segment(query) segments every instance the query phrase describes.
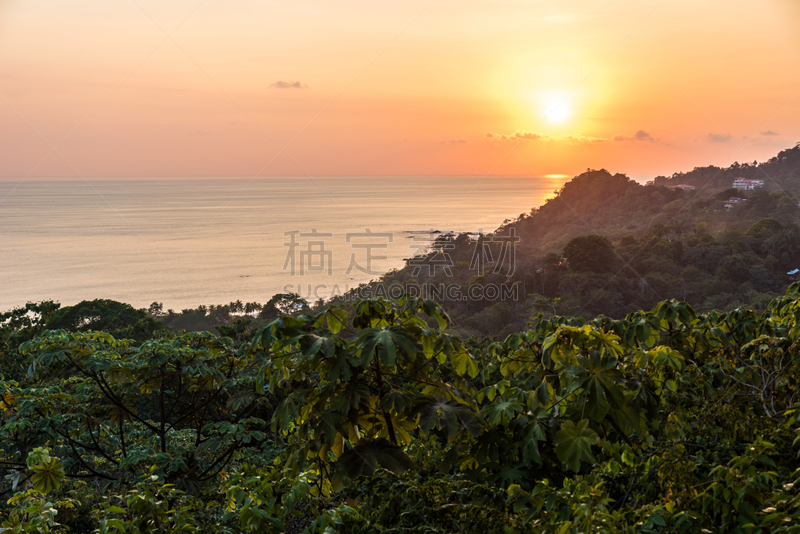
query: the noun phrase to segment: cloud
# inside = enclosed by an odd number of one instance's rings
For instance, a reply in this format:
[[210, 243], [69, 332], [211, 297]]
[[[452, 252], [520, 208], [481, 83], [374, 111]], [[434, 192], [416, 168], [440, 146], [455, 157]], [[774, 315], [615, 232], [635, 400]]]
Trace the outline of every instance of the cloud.
[[522, 141], [529, 141], [545, 139], [551, 139], [548, 135], [520, 129], [510, 134], [502, 134], [489, 132], [484, 135], [488, 138], [495, 138], [503, 141], [508, 139]]
[[658, 141], [647, 132], [643, 130], [638, 130], [633, 136], [629, 137], [622, 135], [615, 135], [612, 139], [616, 142], [639, 141], [654, 142]]
[[522, 130], [518, 130], [513, 134], [513, 138], [523, 140], [534, 140], [543, 139], [549, 136], [535, 132]]
[[457, 139], [459, 140], [454, 139], [453, 140], [445, 141], [441, 141], [440, 143], [460, 144], [467, 143], [467, 141], [463, 139]]
[[569, 143], [574, 144], [589, 144], [602, 143], [608, 141], [607, 139], [581, 135], [582, 134], [567, 134], [559, 138]]
[[603, 143], [611, 141], [620, 142], [656, 142], [660, 141], [644, 130], [639, 130], [631, 136], [617, 135], [609, 138], [589, 136], [577, 133], [557, 135], [553, 135], [524, 130], [520, 129], [510, 134], [502, 134], [491, 132], [484, 134], [488, 138], [503, 141], [507, 140], [524, 141], [556, 141], [563, 142], [574, 145], [595, 144]]
[[709, 142], [718, 143], [727, 143], [732, 141], [732, 136], [729, 134], [719, 134], [709, 133], [707, 139]]
[[583, 144], [600, 143], [608, 141], [608, 139], [586, 136], [579, 134], [565, 134], [556, 136], [520, 129], [510, 134], [503, 134], [490, 132], [485, 134], [486, 138], [496, 139], [502, 141], [510, 140], [519, 142], [526, 141], [560, 141], [572, 144]]
[[279, 81], [273, 83], [268, 86], [272, 88], [287, 89], [299, 89], [307, 87], [299, 81], [291, 82], [287, 82], [279, 80]]
[[762, 136], [776, 136], [780, 135], [779, 133], [771, 130], [767, 130], [767, 131], [760, 132]]

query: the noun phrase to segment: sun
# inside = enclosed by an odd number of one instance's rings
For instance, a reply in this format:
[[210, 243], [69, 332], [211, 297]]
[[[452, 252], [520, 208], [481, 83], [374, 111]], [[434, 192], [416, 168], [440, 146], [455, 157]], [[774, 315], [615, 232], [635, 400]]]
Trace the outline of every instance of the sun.
[[557, 101], [545, 107], [544, 112], [546, 120], [557, 123], [562, 123], [568, 119], [571, 115], [570, 110], [565, 101]]

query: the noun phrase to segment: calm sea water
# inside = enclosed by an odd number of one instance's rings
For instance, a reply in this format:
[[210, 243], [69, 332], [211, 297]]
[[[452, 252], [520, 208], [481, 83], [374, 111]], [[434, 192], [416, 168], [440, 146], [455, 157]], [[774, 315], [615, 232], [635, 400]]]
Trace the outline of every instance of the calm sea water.
[[[561, 177], [535, 178], [507, 177], [416, 177], [246, 178], [55, 180], [0, 180], [0, 311], [34, 301], [53, 299], [67, 305], [86, 299], [109, 298], [144, 307], [157, 300], [176, 310], [203, 304], [221, 304], [236, 300], [266, 302], [273, 294], [290, 289], [305, 295], [310, 284], [322, 298], [378, 277], [349, 267], [354, 258], [357, 265], [374, 273], [398, 268], [424, 244], [417, 231], [492, 231], [504, 221], [543, 203], [566, 180]], [[366, 231], [392, 234], [376, 237], [346, 236]], [[385, 244], [385, 248], [357, 247], [359, 243]], [[312, 228], [331, 236], [307, 237]], [[290, 247], [292, 230], [302, 232], [294, 237], [297, 247]], [[366, 260], [367, 253], [387, 258]], [[325, 270], [308, 270], [321, 265]]]

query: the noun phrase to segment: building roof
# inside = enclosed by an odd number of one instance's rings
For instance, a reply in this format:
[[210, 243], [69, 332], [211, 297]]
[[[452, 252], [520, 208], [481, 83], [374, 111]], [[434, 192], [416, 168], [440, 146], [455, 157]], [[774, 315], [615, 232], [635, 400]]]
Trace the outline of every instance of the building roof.
[[800, 273], [800, 269], [795, 269], [786, 273], [788, 274], [786, 275], [792, 275]]

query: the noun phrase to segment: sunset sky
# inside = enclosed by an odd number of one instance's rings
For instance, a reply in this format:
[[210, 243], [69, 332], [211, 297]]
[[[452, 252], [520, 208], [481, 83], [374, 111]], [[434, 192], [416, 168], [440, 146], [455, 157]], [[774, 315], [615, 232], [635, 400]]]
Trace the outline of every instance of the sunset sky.
[[762, 160], [800, 141], [800, 8], [798, 0], [476, 1], [425, 0], [260, 2], [249, 0], [0, 0], [0, 176], [179, 176], [483, 174], [577, 174], [588, 167], [609, 169], [643, 179], [703, 165]]

